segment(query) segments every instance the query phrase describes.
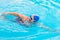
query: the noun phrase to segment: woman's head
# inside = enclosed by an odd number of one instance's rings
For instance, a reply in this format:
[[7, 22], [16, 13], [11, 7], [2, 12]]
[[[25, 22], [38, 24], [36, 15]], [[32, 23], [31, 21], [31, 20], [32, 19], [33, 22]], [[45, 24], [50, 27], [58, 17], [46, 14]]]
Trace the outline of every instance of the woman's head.
[[39, 21], [40, 17], [37, 15], [32, 15], [31, 14], [30, 19], [32, 22], [36, 22]]

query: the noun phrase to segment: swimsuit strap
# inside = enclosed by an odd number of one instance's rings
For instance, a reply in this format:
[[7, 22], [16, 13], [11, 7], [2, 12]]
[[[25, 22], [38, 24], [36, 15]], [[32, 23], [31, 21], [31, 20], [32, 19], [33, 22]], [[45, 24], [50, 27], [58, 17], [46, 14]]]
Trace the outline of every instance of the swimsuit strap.
[[16, 21], [20, 22], [18, 21], [22, 21], [22, 18], [18, 17], [17, 16]]

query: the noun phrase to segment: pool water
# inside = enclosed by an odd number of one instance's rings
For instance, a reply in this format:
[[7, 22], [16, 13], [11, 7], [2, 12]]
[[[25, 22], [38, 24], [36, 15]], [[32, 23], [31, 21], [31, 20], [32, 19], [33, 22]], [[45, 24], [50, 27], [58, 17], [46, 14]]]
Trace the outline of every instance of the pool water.
[[[34, 14], [38, 14], [40, 17], [39, 23], [45, 24], [43, 25], [52, 29], [52, 30], [56, 30], [60, 31], [60, 1], [58, 0], [0, 0], [0, 14], [3, 14], [5, 12], [16, 12], [22, 14], [23, 14], [29, 17], [30, 15]], [[42, 29], [40, 25], [33, 24], [28, 27], [27, 27], [23, 25], [21, 25], [15, 22], [13, 22], [8, 19], [6, 20], [7, 19], [2, 19], [2, 16], [0, 19], [0, 39], [3, 40], [60, 40], [60, 34], [59, 33], [50, 31], [43, 28]], [[8, 17], [8, 18], [12, 18], [12, 19], [15, 17], [9, 16]]]

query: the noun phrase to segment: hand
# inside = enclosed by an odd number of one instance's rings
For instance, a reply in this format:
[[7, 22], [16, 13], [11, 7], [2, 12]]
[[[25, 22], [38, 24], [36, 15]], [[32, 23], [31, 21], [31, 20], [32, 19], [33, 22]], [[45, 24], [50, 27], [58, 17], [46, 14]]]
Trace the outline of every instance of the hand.
[[6, 15], [10, 13], [8, 12], [3, 13]]

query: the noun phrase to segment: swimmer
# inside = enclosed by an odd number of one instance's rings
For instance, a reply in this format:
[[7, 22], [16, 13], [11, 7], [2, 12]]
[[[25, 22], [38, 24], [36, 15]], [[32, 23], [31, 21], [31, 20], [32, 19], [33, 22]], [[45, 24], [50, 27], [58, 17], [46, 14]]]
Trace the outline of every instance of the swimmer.
[[[42, 23], [38, 23], [38, 22], [40, 18], [38, 15], [32, 15], [29, 17], [26, 16], [22, 14], [20, 14], [13, 12], [5, 12], [5, 16], [6, 15], [10, 14], [13, 15], [17, 17], [16, 20], [17, 21], [20, 23], [22, 23], [27, 26], [31, 25], [28, 23], [36, 23], [37, 21], [37, 24], [41, 27], [50, 31], [57, 32], [59, 31], [55, 30], [52, 30], [52, 29], [48, 27], [43, 25]], [[3, 16], [0, 17], [5, 18]]]
[[22, 23], [26, 25], [31, 25], [28, 23], [33, 23], [31, 22], [35, 23], [39, 21], [39, 16], [35, 15], [30, 15], [32, 16], [28, 17], [22, 14], [20, 14], [13, 12], [5, 12], [5, 15], [10, 14], [18, 17], [15, 19], [20, 23]]

